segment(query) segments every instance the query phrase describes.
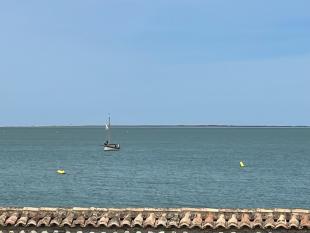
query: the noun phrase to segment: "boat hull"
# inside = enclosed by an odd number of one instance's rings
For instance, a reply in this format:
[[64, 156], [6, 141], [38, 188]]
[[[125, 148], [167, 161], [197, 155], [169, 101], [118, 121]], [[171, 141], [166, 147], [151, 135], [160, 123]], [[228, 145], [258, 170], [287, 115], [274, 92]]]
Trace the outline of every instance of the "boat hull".
[[104, 151], [116, 151], [120, 150], [120, 145], [118, 144], [106, 144], [108, 145], [104, 145]]

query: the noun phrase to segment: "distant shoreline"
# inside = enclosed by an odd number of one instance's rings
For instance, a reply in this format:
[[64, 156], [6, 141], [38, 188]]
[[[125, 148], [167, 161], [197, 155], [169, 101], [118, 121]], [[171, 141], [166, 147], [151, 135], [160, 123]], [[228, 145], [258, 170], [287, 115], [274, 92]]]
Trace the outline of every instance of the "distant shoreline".
[[[113, 125], [113, 128], [310, 128], [310, 126], [306, 125]], [[78, 127], [84, 128], [100, 127], [104, 127], [104, 125], [34, 125], [32, 126], [0, 126], [0, 128], [51, 128], [64, 127], [68, 128], [73, 127], [71, 128]]]

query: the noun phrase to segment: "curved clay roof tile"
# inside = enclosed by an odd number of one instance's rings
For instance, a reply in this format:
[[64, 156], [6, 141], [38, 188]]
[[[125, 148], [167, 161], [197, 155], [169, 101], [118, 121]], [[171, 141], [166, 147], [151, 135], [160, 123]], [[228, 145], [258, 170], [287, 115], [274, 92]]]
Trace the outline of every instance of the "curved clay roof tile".
[[156, 227], [161, 226], [165, 227], [167, 226], [167, 222], [166, 213], [162, 213], [158, 220], [156, 221], [155, 226]]
[[280, 228], [288, 229], [286, 228], [288, 228], [286, 218], [284, 214], [280, 214], [280, 215], [276, 223], [275, 224], [275, 229]]
[[84, 227], [91, 226], [96, 227], [98, 218], [96, 213], [95, 213], [89, 217], [85, 222]]
[[5, 224], [5, 222], [8, 216], [8, 213], [7, 212], [3, 212], [0, 217], [0, 226], [4, 226]]
[[310, 228], [310, 218], [309, 214], [303, 214], [301, 218], [300, 227], [302, 230], [304, 227], [309, 228]]
[[126, 226], [126, 227], [130, 227], [131, 226], [132, 218], [130, 213], [128, 213], [121, 222], [121, 227]]
[[28, 220], [27, 227], [29, 226], [36, 227], [38, 223], [39, 219], [37, 218], [32, 218]]
[[190, 214], [191, 216], [190, 212], [186, 212], [183, 217], [180, 221], [179, 226], [182, 227], [189, 227], [191, 223]]
[[143, 227], [154, 227], [155, 225], [156, 218], [154, 213], [150, 213], [148, 217], [146, 219], [143, 224]]
[[264, 223], [264, 227], [267, 228], [274, 228], [274, 218], [272, 213], [269, 213], [267, 216], [267, 217]]
[[28, 219], [28, 212], [23, 212], [25, 213], [22, 213], [21, 217], [18, 219], [15, 225], [16, 226], [26, 226]]
[[120, 227], [120, 219], [118, 214], [116, 214], [113, 218], [112, 217], [108, 223], [108, 227]]
[[227, 223], [227, 227], [229, 228], [233, 227], [238, 228], [238, 222], [236, 214], [232, 214], [230, 218]]
[[241, 220], [238, 224], [238, 228], [241, 229], [239, 228], [245, 227], [252, 228], [252, 227], [249, 214], [247, 213], [243, 213], [241, 216]]
[[194, 228], [196, 227], [202, 229], [202, 218], [201, 213], [197, 213], [196, 215], [195, 213], [194, 219], [193, 217], [192, 223], [190, 227], [190, 228]]
[[132, 226], [136, 226], [143, 227], [143, 217], [142, 213], [139, 213], [134, 219], [132, 223]]
[[97, 223], [97, 226], [103, 226], [107, 227], [108, 226], [109, 218], [107, 214], [103, 214], [105, 215], [102, 215], [99, 219]]
[[56, 227], [60, 226], [61, 223], [63, 218], [63, 212], [56, 212], [52, 219], [51, 218], [50, 226], [58, 226]]
[[221, 228], [219, 227], [226, 228], [226, 222], [224, 214], [220, 214], [216, 222], [214, 227], [217, 228]]
[[19, 213], [18, 212], [14, 212], [5, 222], [5, 226], [12, 226], [16, 224], [14, 223], [16, 223], [19, 216]]
[[177, 228], [179, 227], [179, 220], [180, 222], [179, 217], [180, 216], [176, 213], [175, 213], [171, 215], [167, 221], [167, 227], [170, 228], [174, 227]]
[[252, 224], [252, 226], [253, 228], [258, 227], [263, 228], [263, 223], [262, 214], [260, 213], [255, 213], [254, 220]]
[[74, 217], [74, 213], [73, 212], [69, 212], [63, 221], [62, 220], [61, 226], [67, 226], [71, 227], [73, 222]]
[[72, 222], [72, 227], [78, 226], [80, 227], [84, 227], [85, 225], [85, 217], [82, 213], [81, 215], [78, 215], [76, 219]]
[[290, 218], [288, 225], [288, 228], [294, 228], [298, 229], [299, 227], [299, 225], [298, 214], [293, 213], [291, 216], [291, 220]]
[[39, 221], [37, 225], [38, 227], [45, 226], [49, 226], [49, 224], [51, 220], [51, 215], [46, 215], [45, 217], [40, 220]]
[[205, 220], [202, 225], [203, 228], [208, 228], [206, 227], [214, 228], [214, 214], [212, 213], [208, 213]]

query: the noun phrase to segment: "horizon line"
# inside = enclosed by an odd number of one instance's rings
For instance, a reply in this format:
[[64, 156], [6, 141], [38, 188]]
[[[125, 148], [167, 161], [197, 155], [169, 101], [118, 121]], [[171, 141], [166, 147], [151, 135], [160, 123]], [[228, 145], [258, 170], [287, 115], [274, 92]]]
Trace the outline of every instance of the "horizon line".
[[[249, 125], [227, 124], [116, 124], [112, 126], [115, 127], [193, 127], [202, 128], [211, 127], [209, 128], [215, 127], [213, 128], [220, 127], [228, 127], [226, 128], [233, 127], [242, 127], [246, 128], [247, 127], [266, 128], [270, 127], [279, 128], [291, 128], [295, 127], [302, 128], [306, 128], [310, 127], [310, 125]], [[21, 128], [44, 127], [104, 127], [104, 125], [90, 124], [73, 125], [69, 124], [70, 125], [0, 125], [0, 128], [16, 128], [21, 127]]]

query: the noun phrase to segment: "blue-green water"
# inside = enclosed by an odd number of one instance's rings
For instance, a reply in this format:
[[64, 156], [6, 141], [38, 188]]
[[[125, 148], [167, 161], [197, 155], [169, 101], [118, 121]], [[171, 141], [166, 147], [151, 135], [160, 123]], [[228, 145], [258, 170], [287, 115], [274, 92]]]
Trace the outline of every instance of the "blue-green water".
[[[114, 142], [120, 143], [122, 148], [119, 152], [104, 152], [101, 146], [105, 138], [105, 130], [100, 127], [52, 127], [50, 128], [0, 128], [0, 206], [87, 206], [110, 207], [231, 207], [301, 207], [305, 208], [310, 206], [310, 128], [113, 128]], [[58, 168], [66, 169], [67, 174], [62, 176], [55, 173]], [[241, 170], [238, 163], [243, 159], [248, 167]]]

